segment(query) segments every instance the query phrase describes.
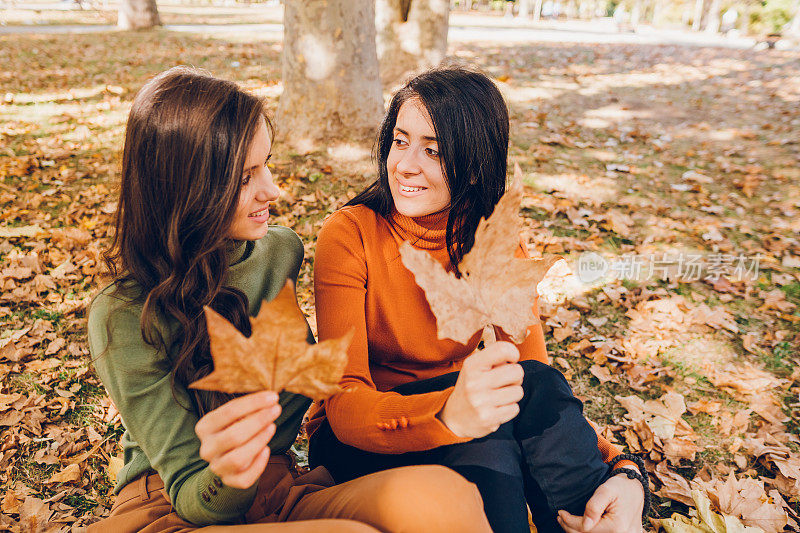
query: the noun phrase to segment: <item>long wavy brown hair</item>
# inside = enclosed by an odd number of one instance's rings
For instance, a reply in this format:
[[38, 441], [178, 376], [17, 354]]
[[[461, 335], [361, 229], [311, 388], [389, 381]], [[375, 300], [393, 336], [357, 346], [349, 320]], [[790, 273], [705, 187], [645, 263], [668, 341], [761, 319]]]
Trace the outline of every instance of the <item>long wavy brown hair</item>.
[[[118, 291], [135, 290], [134, 300], [143, 305], [140, 323], [143, 340], [168, 354], [171, 364], [173, 393], [176, 383], [185, 386], [213, 370], [203, 309], [207, 305], [219, 312], [246, 335], [250, 334], [247, 297], [240, 291], [226, 285], [231, 242], [228, 235], [238, 202], [246, 157], [261, 118], [266, 118], [263, 103], [231, 82], [218, 79], [202, 71], [186, 67], [175, 67], [151, 79], [136, 95], [128, 119], [123, 153], [119, 203], [115, 223], [115, 237], [104, 257]], [[221, 393], [194, 393], [192, 397], [201, 415], [231, 398]], [[166, 320], [177, 325], [165, 339], [156, 326]]]

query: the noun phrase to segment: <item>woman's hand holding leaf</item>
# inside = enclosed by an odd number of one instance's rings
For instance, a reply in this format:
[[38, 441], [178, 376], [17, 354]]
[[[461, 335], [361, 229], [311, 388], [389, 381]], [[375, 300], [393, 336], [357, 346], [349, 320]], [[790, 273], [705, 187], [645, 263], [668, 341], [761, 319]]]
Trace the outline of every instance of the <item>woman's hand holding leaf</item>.
[[277, 393], [268, 391], [248, 394], [234, 399], [211, 411], [201, 418], [195, 426], [195, 430], [201, 442], [200, 457], [209, 463], [209, 468], [218, 475], [225, 485], [237, 488], [248, 488], [257, 482], [265, 468], [270, 455], [268, 444], [277, 429], [274, 423], [281, 411]]
[[514, 418], [519, 412], [518, 402], [523, 398], [522, 382], [524, 375], [522, 367], [518, 364], [519, 352], [515, 346], [508, 342], [496, 342], [488, 345], [485, 349], [475, 352], [465, 359], [453, 391], [443, 408], [438, 415], [441, 421], [455, 434], [461, 437], [479, 438], [497, 430], [500, 425]]

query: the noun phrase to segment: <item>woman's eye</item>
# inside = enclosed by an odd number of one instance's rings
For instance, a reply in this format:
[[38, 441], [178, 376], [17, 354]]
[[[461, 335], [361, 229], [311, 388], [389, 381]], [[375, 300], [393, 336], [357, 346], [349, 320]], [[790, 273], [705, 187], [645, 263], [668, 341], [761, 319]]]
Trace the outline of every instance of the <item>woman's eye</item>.
[[394, 142], [396, 146], [401, 146], [406, 143], [405, 142], [403, 139], [399, 138], [395, 138], [393, 142]]
[[439, 154], [437, 150], [430, 148], [426, 148], [426, 152], [429, 156], [434, 157], [438, 157]]
[[249, 182], [251, 178], [252, 177], [248, 174], [242, 177], [242, 186], [246, 186]]

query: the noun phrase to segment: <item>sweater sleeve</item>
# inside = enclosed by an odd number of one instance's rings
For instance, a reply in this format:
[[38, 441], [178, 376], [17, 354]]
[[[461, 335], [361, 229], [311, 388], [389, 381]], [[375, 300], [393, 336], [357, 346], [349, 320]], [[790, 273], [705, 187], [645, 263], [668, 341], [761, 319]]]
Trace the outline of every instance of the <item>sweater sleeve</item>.
[[343, 443], [368, 451], [388, 454], [427, 450], [442, 446], [470, 440], [456, 436], [436, 416], [452, 393], [452, 387], [441, 391], [407, 396], [377, 390], [370, 373], [365, 303], [368, 277], [364, 244], [359, 226], [346, 211], [338, 211], [327, 220], [318, 236], [314, 272], [315, 297], [318, 332], [320, 341], [341, 336], [351, 329], [356, 329], [348, 353], [349, 359], [341, 384], [345, 390], [325, 401], [326, 415], [337, 438]]
[[102, 293], [94, 300], [89, 317], [89, 342], [96, 370], [121, 415], [124, 425], [162, 479], [174, 508], [182, 518], [197, 525], [205, 525], [231, 521], [245, 513], [254, 499], [257, 483], [246, 490], [225, 486], [199, 456], [200, 443], [193, 429], [198, 420], [196, 413], [183, 407], [193, 405], [186, 389], [176, 385], [174, 396], [167, 357], [142, 339], [139, 322], [141, 307], [124, 303], [117, 299]]

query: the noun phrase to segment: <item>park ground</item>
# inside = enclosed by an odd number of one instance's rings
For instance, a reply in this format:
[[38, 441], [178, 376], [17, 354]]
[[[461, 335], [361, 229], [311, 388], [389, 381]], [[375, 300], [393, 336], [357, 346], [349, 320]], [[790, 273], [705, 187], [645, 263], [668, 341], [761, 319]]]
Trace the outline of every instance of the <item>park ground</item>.
[[[480, 67], [495, 79], [509, 103], [511, 119], [510, 156], [525, 172], [524, 231], [531, 254], [558, 253], [577, 266], [589, 251], [603, 257], [612, 272], [591, 284], [572, 282], [567, 300], [541, 306], [553, 365], [566, 374], [589, 415], [610, 439], [648, 457], [655, 492], [652, 518], [689, 513], [698, 504], [688, 489], [700, 488], [718, 509], [769, 531], [796, 517], [800, 495], [800, 402], [800, 245], [800, 55], [799, 51], [634, 42], [556, 42], [532, 32], [516, 42], [483, 42], [467, 37], [451, 42], [451, 58]], [[92, 369], [86, 339], [86, 311], [92, 295], [104, 281], [101, 255], [111, 235], [125, 118], [134, 93], [150, 75], [177, 64], [197, 65], [263, 96], [274, 111], [280, 94], [281, 44], [272, 35], [233, 29], [206, 34], [175, 31], [0, 35], [0, 287], [0, 443], [0, 527], [21, 528], [36, 516], [66, 530], [108, 513], [119, 452], [120, 420]], [[366, 146], [338, 146], [303, 156], [276, 144], [273, 171], [284, 192], [275, 209], [276, 222], [293, 228], [306, 243], [306, 257], [298, 287], [302, 308], [314, 324], [311, 284], [315, 236], [324, 218], [375, 177]], [[705, 266], [697, 272], [686, 267], [693, 261]]]

